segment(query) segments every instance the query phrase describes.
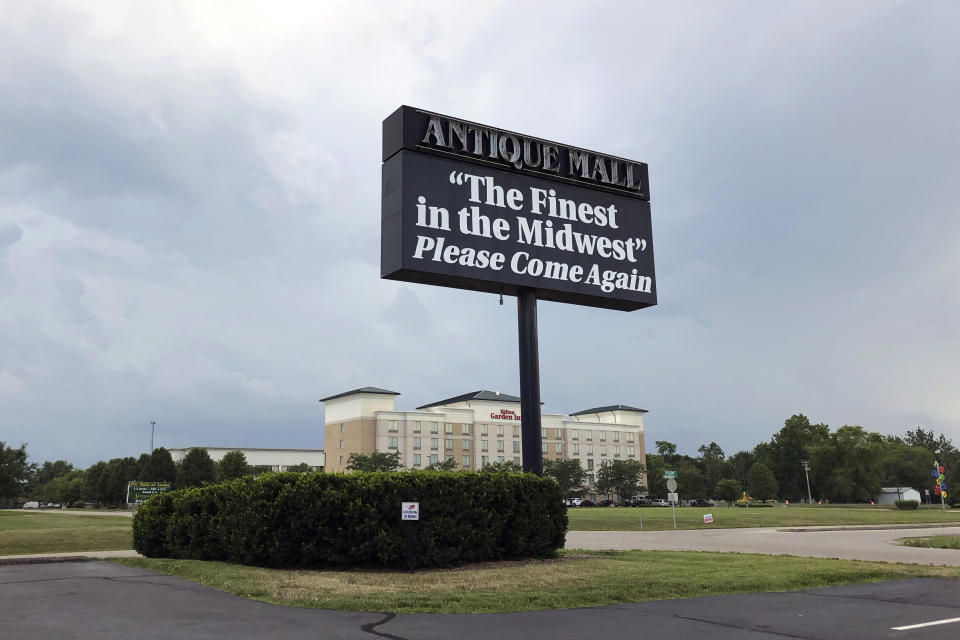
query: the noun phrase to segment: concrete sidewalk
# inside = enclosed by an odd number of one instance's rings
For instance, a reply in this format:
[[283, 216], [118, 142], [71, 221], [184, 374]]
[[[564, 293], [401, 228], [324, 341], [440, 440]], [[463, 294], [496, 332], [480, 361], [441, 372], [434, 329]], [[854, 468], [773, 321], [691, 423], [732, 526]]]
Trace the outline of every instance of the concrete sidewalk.
[[896, 542], [899, 538], [947, 535], [960, 535], [960, 528], [952, 525], [918, 528], [860, 528], [839, 530], [835, 527], [794, 529], [760, 528], [681, 530], [647, 532], [629, 531], [569, 531], [566, 538], [566, 548], [593, 550], [678, 550], [753, 553], [892, 562], [960, 566], [960, 550], [907, 547]]

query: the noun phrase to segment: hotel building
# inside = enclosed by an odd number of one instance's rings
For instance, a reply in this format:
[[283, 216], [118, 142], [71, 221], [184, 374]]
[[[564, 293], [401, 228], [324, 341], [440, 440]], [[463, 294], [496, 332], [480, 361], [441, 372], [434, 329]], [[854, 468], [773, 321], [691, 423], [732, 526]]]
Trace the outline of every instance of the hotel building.
[[[520, 398], [492, 391], [478, 391], [424, 405], [413, 411], [398, 411], [393, 407], [397, 392], [371, 387], [365, 387], [321, 399], [326, 408], [324, 444], [327, 472], [344, 471], [351, 453], [398, 452], [403, 466], [409, 469], [423, 468], [444, 459], [453, 458], [459, 468], [477, 470], [488, 464], [511, 461], [520, 464], [522, 459], [522, 444], [520, 419]], [[643, 417], [647, 410], [624, 405], [613, 405], [582, 410], [568, 414], [541, 414], [542, 455], [544, 460], [577, 459], [588, 475], [588, 484], [594, 484], [596, 470], [610, 460], [637, 460], [645, 464]]]

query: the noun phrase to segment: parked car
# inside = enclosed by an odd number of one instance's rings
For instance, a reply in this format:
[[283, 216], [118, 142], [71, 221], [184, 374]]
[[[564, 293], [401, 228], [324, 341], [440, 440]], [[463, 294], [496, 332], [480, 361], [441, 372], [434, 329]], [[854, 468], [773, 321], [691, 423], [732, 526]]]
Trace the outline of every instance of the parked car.
[[653, 506], [667, 507], [671, 505], [667, 500], [663, 499], [652, 499], [650, 503]]
[[608, 499], [604, 499], [599, 502], [599, 505], [605, 507], [616, 506], [616, 503], [612, 500]]
[[705, 500], [699, 499], [694, 499], [690, 501], [690, 507], [712, 507], [713, 505], [709, 502]]
[[582, 499], [578, 497], [574, 497], [576, 498], [568, 498], [565, 503], [569, 506], [573, 506], [576, 507], [581, 506]]
[[597, 506], [597, 503], [592, 501], [588, 499], [584, 499], [583, 501], [582, 499], [580, 506], [583, 507], [593, 507]]
[[24, 502], [23, 508], [26, 509], [39, 509], [39, 502], [35, 501], [30, 501], [25, 503]]

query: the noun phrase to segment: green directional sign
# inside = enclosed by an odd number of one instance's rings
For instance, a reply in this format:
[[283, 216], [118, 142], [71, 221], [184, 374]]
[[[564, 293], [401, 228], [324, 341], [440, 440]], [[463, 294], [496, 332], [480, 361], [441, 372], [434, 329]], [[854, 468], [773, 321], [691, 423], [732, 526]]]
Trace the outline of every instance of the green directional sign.
[[671, 470], [665, 470], [663, 478], [666, 479], [676, 479], [677, 477], [677, 471]]
[[160, 481], [131, 481], [128, 483], [126, 503], [141, 505], [154, 496], [171, 490], [171, 483]]

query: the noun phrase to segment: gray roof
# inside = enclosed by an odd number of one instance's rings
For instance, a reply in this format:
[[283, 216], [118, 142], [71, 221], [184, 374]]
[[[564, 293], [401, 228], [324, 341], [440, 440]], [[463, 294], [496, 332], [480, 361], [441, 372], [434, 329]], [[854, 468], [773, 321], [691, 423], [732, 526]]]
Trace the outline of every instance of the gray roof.
[[568, 414], [572, 416], [576, 416], [585, 414], [600, 413], [616, 411], [630, 411], [643, 413], [647, 413], [647, 410], [626, 405], [619, 404], [594, 408]]
[[440, 406], [473, 400], [481, 400], [520, 403], [521, 399], [519, 397], [486, 390], [481, 390], [427, 404], [417, 407], [417, 409], [423, 409], [438, 406]]
[[338, 398], [361, 393], [391, 395], [399, 395], [401, 393], [373, 387], [364, 387], [337, 394], [321, 399], [320, 402], [326, 402], [330, 400]]

